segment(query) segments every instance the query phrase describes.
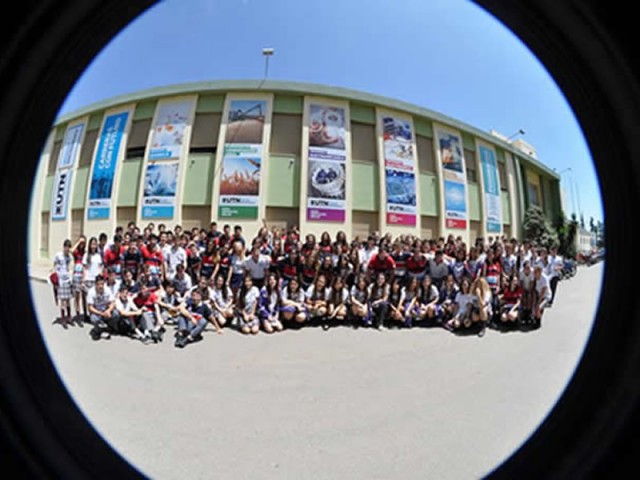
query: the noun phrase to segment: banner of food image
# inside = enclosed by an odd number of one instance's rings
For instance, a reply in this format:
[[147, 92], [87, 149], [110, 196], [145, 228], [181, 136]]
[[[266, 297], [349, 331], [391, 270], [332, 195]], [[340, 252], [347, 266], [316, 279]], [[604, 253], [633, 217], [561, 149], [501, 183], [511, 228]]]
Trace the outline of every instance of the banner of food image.
[[85, 125], [83, 122], [67, 128], [63, 141], [62, 147], [60, 151], [57, 163], [57, 170], [72, 168], [76, 161], [79, 155]]
[[66, 169], [58, 170], [55, 177], [52, 196], [51, 213], [51, 220], [65, 220], [67, 215], [68, 203], [70, 189], [72, 177], [72, 169]]
[[382, 116], [383, 136], [383, 147], [385, 168], [386, 204], [386, 210], [387, 224], [394, 225], [415, 226], [417, 222], [417, 202], [416, 191], [415, 158], [411, 125], [408, 121], [390, 116]]
[[222, 165], [219, 195], [219, 206], [218, 215], [222, 218], [256, 219], [259, 211], [260, 177], [263, 155], [263, 137], [264, 127], [267, 110], [267, 102], [263, 100], [254, 100], [239, 99], [230, 101]]
[[345, 129], [346, 113], [344, 108], [314, 103], [309, 103], [309, 110], [308, 185], [307, 192], [307, 221], [316, 221], [344, 222], [346, 217], [346, 150]]
[[489, 233], [501, 233], [502, 229], [502, 211], [500, 187], [496, 156], [493, 150], [482, 145], [479, 147], [484, 189], [484, 203], [486, 230]]
[[414, 172], [386, 168], [386, 178], [387, 216], [387, 224], [412, 226], [416, 225], [417, 200], [416, 195], [416, 181]]
[[445, 224], [446, 228], [455, 229], [466, 229], [467, 227], [466, 189], [465, 184], [449, 180], [444, 180], [445, 214]]
[[151, 140], [151, 147], [149, 153], [149, 160], [158, 160], [179, 158], [184, 140], [185, 130], [193, 104], [193, 99], [185, 100], [160, 101], [158, 105]]
[[439, 156], [442, 166], [443, 176], [445, 180], [451, 180], [463, 183], [466, 183], [464, 161], [463, 150], [461, 138], [457, 135], [440, 129], [436, 130], [438, 140]]
[[93, 164], [93, 169], [89, 192], [89, 203], [87, 214], [87, 219], [107, 219], [110, 215], [113, 186], [120, 146], [127, 123], [129, 112], [125, 111], [107, 116], [104, 121], [103, 129], [100, 134], [96, 155]]
[[179, 162], [164, 162], [160, 163], [149, 163], [146, 168], [142, 204], [142, 219], [154, 219], [159, 218], [170, 219], [174, 217], [177, 189], [177, 182], [179, 167]]

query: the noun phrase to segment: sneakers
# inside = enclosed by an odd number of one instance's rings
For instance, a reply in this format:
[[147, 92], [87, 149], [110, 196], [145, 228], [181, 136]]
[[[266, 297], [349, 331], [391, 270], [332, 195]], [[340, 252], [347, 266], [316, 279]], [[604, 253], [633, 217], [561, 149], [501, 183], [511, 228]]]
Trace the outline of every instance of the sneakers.
[[178, 338], [175, 342], [175, 347], [180, 348], [184, 348], [189, 342], [188, 337], [186, 336]]
[[101, 336], [100, 331], [96, 328], [94, 327], [89, 333], [92, 339], [93, 340], [95, 341], [100, 340]]

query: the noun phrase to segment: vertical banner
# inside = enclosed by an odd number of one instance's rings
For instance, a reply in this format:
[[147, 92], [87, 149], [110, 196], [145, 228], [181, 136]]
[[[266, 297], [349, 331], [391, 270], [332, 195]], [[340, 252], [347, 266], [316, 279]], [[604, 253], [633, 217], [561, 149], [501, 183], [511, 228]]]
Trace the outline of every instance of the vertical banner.
[[389, 116], [382, 116], [383, 132], [383, 146], [385, 170], [386, 200], [387, 224], [394, 225], [415, 226], [417, 221], [417, 202], [416, 191], [415, 158], [413, 147], [413, 137], [410, 122]]
[[177, 189], [177, 183], [179, 167], [179, 162], [160, 162], [156, 163], [149, 163], [145, 172], [142, 216], [144, 219], [167, 218], [173, 218], [174, 214]]
[[177, 100], [159, 104], [151, 140], [151, 147], [149, 153], [149, 160], [158, 160], [179, 158], [184, 140], [185, 129], [188, 123], [189, 116], [192, 106], [192, 100]]
[[466, 186], [466, 177], [462, 144], [461, 138], [456, 134], [438, 128], [436, 131], [439, 158], [441, 163], [443, 180], [444, 196], [445, 218], [445, 227], [451, 229], [466, 229], [468, 221]]
[[108, 219], [110, 216], [114, 179], [122, 137], [126, 128], [129, 112], [125, 111], [107, 116], [104, 121], [103, 128], [100, 134], [97, 151], [93, 163], [93, 170], [90, 186], [87, 219]]
[[340, 107], [309, 103], [309, 137], [308, 158], [307, 221], [315, 221], [344, 222], [346, 217], [346, 168], [345, 109]]
[[66, 130], [61, 149], [57, 161], [57, 167], [52, 196], [51, 215], [51, 220], [65, 220], [67, 215], [69, 193], [70, 195], [72, 173], [74, 164], [79, 156], [85, 123], [79, 123], [70, 127]]
[[491, 149], [481, 145], [479, 147], [481, 167], [483, 180], [484, 200], [484, 211], [486, 230], [489, 233], [500, 234], [502, 230], [502, 211], [500, 187], [497, 162], [495, 152]]
[[260, 177], [263, 158], [263, 134], [268, 102], [264, 100], [250, 100], [238, 99], [230, 101], [223, 156], [219, 196], [218, 214], [220, 218], [257, 219], [259, 207]]

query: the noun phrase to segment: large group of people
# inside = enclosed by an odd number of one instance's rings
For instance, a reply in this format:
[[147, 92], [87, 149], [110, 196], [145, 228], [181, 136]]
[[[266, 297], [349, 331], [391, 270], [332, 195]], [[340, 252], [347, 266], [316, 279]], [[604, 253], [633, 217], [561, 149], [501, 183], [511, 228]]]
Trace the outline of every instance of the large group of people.
[[479, 239], [468, 247], [461, 238], [422, 239], [408, 234], [397, 237], [375, 233], [349, 241], [343, 231], [333, 237], [326, 231], [318, 238], [312, 234], [302, 236], [296, 227], [285, 231], [264, 224], [251, 241], [244, 238], [241, 226], [224, 225], [221, 231], [214, 221], [208, 229], [183, 230], [179, 225], [170, 230], [163, 224], [150, 224], [142, 230], [131, 221], [126, 228], [118, 227], [111, 239], [105, 232], [96, 237], [64, 240], [63, 249], [55, 255], [51, 278], [62, 325], [92, 323], [91, 336], [95, 341], [116, 335], [129, 336], [146, 344], [161, 342], [168, 326], [175, 328], [175, 346], [181, 348], [200, 339], [209, 324], [218, 334], [231, 327], [245, 334], [271, 333], [312, 325], [328, 329], [339, 325], [376, 328], [442, 327], [452, 332], [468, 331], [483, 337], [487, 328], [539, 328], [546, 309], [553, 305], [564, 261], [555, 250], [503, 237]]

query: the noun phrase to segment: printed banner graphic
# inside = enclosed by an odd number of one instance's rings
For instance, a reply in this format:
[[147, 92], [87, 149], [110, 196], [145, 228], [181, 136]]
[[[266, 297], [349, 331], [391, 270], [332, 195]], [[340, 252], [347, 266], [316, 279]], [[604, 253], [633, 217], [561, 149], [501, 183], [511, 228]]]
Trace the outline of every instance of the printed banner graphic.
[[57, 164], [57, 170], [72, 168], [76, 161], [79, 155], [82, 137], [85, 125], [83, 122], [67, 129], [64, 137]]
[[172, 162], [168, 163], [151, 163], [147, 165], [144, 187], [142, 207], [142, 219], [164, 218], [169, 219], [173, 218], [174, 213], [177, 189], [177, 181], [179, 166], [179, 162]]
[[500, 187], [497, 163], [494, 151], [481, 145], [479, 148], [482, 170], [484, 189], [484, 206], [485, 210], [486, 232], [500, 234], [502, 230], [502, 211]]
[[129, 115], [128, 111], [107, 116], [100, 136], [97, 150], [93, 165], [93, 172], [90, 187], [87, 219], [107, 219], [110, 215], [113, 186], [121, 142]]
[[309, 131], [307, 197], [307, 221], [345, 222], [346, 217], [346, 150], [345, 129], [346, 113], [344, 108], [320, 104], [310, 103], [309, 108]]
[[58, 170], [55, 177], [53, 191], [51, 210], [51, 216], [52, 220], [66, 220], [69, 194], [72, 176], [72, 169], [65, 169], [63, 170]]
[[445, 222], [447, 228], [456, 229], [467, 229], [466, 189], [465, 184], [448, 180], [444, 180], [445, 209]]
[[451, 133], [439, 130], [438, 133], [440, 158], [442, 165], [444, 178], [464, 183], [466, 182], [465, 175], [463, 150], [460, 137]]
[[253, 219], [258, 218], [261, 167], [263, 159], [263, 136], [267, 107], [267, 102], [263, 100], [232, 100], [230, 104], [222, 164], [218, 213], [220, 218], [240, 218]]
[[385, 168], [386, 200], [387, 223], [393, 225], [415, 226], [417, 221], [417, 208], [415, 162], [412, 132], [410, 122], [385, 115], [382, 119], [383, 129], [383, 144]]
[[149, 153], [149, 160], [175, 159], [179, 158], [184, 140], [184, 135], [193, 102], [192, 100], [179, 100], [159, 104], [151, 140], [151, 147]]

